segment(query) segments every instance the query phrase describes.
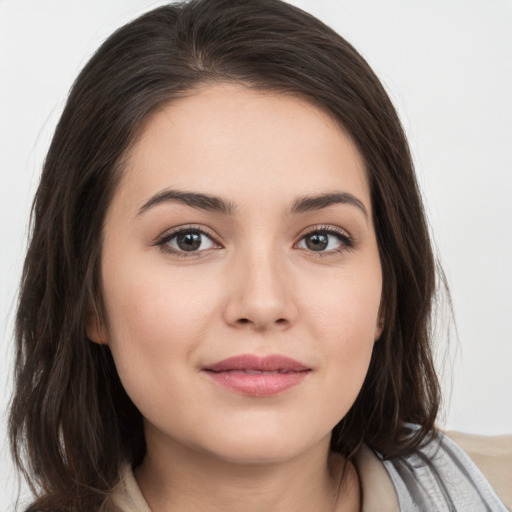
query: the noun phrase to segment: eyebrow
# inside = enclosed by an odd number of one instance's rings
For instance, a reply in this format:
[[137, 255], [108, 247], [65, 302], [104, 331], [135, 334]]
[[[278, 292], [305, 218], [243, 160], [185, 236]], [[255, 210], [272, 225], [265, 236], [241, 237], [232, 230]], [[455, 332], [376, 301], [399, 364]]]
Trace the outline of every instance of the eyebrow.
[[321, 194], [310, 196], [302, 196], [296, 199], [291, 207], [290, 212], [294, 214], [303, 213], [323, 209], [336, 204], [344, 204], [357, 207], [364, 215], [368, 220], [368, 212], [363, 203], [352, 194], [344, 192], [332, 192], [334, 193]]
[[160, 204], [172, 202], [180, 203], [197, 209], [231, 215], [235, 214], [237, 209], [233, 202], [227, 201], [215, 196], [199, 193], [179, 191], [178, 190], [166, 189], [152, 196], [138, 211], [138, 216], [151, 208]]
[[[238, 209], [234, 203], [215, 196], [201, 193], [189, 192], [170, 189], [166, 189], [152, 196], [139, 210], [137, 216], [158, 205], [171, 202], [180, 203], [197, 209], [230, 215], [234, 215]], [[322, 209], [338, 204], [345, 204], [357, 207], [368, 219], [368, 212], [363, 203], [352, 194], [344, 192], [333, 192], [331, 193], [321, 194], [310, 196], [300, 196], [293, 203], [289, 211], [292, 214], [299, 214]]]

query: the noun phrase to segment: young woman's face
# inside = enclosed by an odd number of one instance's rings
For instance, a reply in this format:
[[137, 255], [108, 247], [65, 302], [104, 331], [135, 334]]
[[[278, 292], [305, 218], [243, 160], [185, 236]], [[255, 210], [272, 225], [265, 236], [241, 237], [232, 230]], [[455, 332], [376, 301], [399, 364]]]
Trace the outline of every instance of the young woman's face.
[[203, 87], [152, 116], [129, 154], [125, 172], [106, 217], [102, 261], [102, 281], [109, 328], [89, 326], [90, 338], [109, 344], [124, 388], [145, 418], [148, 446], [173, 446], [235, 462], [281, 461], [328, 442], [332, 428], [348, 412], [362, 385], [378, 333], [382, 280], [368, 185], [362, 160], [353, 142], [328, 115], [303, 100], [274, 93], [257, 92], [231, 83]]

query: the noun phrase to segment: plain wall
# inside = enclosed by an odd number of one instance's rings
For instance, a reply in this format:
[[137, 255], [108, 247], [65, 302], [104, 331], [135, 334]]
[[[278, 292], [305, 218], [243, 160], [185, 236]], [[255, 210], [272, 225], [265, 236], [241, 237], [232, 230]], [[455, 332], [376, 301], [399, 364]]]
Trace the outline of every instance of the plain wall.
[[[352, 43], [360, 51], [381, 78], [398, 109], [410, 141], [436, 245], [450, 285], [458, 331], [458, 342], [452, 335], [451, 348], [446, 350], [446, 336], [439, 337], [439, 353], [448, 353], [444, 360], [445, 410], [439, 422], [443, 427], [484, 434], [512, 432], [512, 276], [512, 1], [508, 0], [363, 0], [297, 0], [292, 2], [324, 20]], [[11, 510], [16, 484], [6, 442], [6, 407], [11, 392], [12, 340], [12, 316], [26, 242], [29, 211], [44, 156], [71, 83], [90, 55], [113, 29], [161, 2], [142, 0], [0, 0], [0, 333], [0, 510]]]

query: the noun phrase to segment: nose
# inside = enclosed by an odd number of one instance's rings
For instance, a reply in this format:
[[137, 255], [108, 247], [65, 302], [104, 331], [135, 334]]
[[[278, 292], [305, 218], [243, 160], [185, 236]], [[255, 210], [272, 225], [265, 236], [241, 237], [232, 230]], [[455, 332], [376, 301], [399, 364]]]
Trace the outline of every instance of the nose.
[[228, 299], [224, 311], [225, 320], [229, 325], [239, 328], [251, 328], [257, 331], [262, 331], [270, 329], [285, 329], [294, 324], [297, 318], [297, 310], [294, 291], [296, 287], [294, 281], [286, 270], [286, 266], [274, 252], [269, 250], [250, 253], [240, 254], [229, 272]]

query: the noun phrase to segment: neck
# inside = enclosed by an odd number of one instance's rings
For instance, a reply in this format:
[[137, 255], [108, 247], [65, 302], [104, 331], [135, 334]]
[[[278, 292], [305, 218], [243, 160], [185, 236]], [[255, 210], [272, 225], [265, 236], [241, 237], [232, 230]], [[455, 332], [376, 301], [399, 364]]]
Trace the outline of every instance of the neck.
[[155, 439], [147, 437], [147, 454], [142, 465], [134, 472], [140, 488], [152, 512], [192, 511], [199, 510], [206, 512], [238, 512], [242, 509], [246, 512], [269, 510], [276, 512], [314, 512], [344, 512], [360, 510], [360, 498], [357, 474], [352, 465], [347, 464], [343, 473], [344, 460], [341, 456], [329, 454], [329, 439], [325, 439], [306, 451], [289, 460], [276, 462], [237, 463], [220, 459], [213, 454], [201, 453], [177, 443], [160, 443]]

